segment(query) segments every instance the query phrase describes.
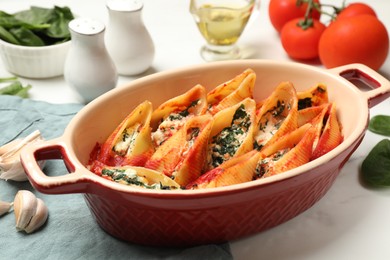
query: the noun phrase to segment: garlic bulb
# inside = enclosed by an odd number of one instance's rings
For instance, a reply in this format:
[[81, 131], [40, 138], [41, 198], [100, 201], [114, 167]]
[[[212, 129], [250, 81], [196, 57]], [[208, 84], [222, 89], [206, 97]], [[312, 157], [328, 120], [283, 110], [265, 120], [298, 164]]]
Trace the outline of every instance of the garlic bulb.
[[30, 233], [36, 230], [40, 227], [46, 222], [48, 215], [48, 210], [46, 206], [42, 200], [38, 198], [31, 192], [27, 190], [21, 190], [17, 192], [14, 201], [14, 211], [16, 222], [16, 229], [19, 231], [25, 231], [26, 233]]
[[10, 211], [13, 204], [12, 202], [10, 203], [11, 202], [0, 201], [0, 216], [1, 216], [9, 212]]
[[[0, 148], [0, 179], [18, 181], [25, 181], [29, 179], [27, 177], [20, 161], [20, 152], [26, 145], [43, 140], [39, 130], [37, 130], [32, 133], [23, 139], [17, 139], [1, 147]], [[39, 164], [42, 169], [45, 162], [40, 160]]]

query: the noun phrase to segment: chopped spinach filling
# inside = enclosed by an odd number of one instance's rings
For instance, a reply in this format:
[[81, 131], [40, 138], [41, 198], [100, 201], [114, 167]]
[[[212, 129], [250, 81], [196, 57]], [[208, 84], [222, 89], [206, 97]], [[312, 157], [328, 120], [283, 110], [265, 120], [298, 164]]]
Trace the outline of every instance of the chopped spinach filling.
[[196, 106], [201, 101], [198, 99], [193, 101], [192, 101], [190, 105], [184, 110], [176, 113], [171, 113], [168, 117], [170, 121], [180, 120], [186, 117], [190, 114], [190, 110]]
[[129, 171], [125, 169], [108, 169], [106, 168], [102, 170], [102, 176], [106, 176], [111, 177], [112, 180], [116, 182], [124, 183], [130, 185], [134, 185], [149, 189], [169, 190], [173, 188], [173, 187], [165, 185], [164, 186], [161, 182], [159, 183], [155, 183], [150, 185], [142, 181], [143, 177], [138, 176], [135, 171], [131, 170], [132, 171]]
[[[262, 138], [255, 140], [254, 144], [254, 148], [258, 150], [261, 150], [264, 146], [266, 142], [267, 141], [278, 131], [283, 122], [285, 118], [284, 114], [286, 110], [288, 112], [291, 108], [289, 104], [286, 105], [283, 101], [278, 100], [276, 106], [275, 106], [267, 111], [263, 116], [259, 123], [259, 127], [260, 135]], [[269, 114], [273, 119], [274, 120], [270, 120]]]
[[249, 114], [245, 110], [244, 105], [241, 105], [235, 112], [230, 126], [226, 127], [217, 135], [212, 138], [212, 144], [211, 163], [214, 168], [218, 166], [228, 159], [234, 156], [234, 155], [240, 146], [243, 140], [244, 135], [247, 133], [251, 123]]
[[298, 110], [300, 110], [310, 107], [312, 107], [312, 99], [310, 98], [302, 98], [304, 99], [299, 99], [298, 102]]
[[272, 155], [272, 157], [265, 158], [259, 161], [256, 167], [254, 177], [253, 179], [258, 179], [262, 177], [270, 171], [270, 170], [273, 166], [274, 162], [275, 162], [281, 159], [290, 149], [285, 149], [283, 150], [277, 151], [276, 153]]

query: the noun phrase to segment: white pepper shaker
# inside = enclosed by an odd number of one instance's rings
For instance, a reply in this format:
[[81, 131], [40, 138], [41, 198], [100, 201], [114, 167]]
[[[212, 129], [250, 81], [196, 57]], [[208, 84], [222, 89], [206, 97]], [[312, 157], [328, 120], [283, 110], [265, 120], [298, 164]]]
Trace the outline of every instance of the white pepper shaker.
[[71, 46], [65, 62], [64, 75], [66, 82], [80, 94], [86, 102], [90, 102], [97, 97], [114, 88], [117, 84], [118, 76], [115, 65], [106, 49], [104, 41], [105, 25], [98, 20], [86, 18], [76, 18], [69, 23], [69, 27], [71, 35]]
[[139, 0], [108, 0], [106, 3], [109, 15], [109, 19], [105, 39], [107, 49], [115, 64], [120, 75], [136, 75], [146, 71], [151, 65], [154, 58], [155, 50], [153, 41], [148, 31], [143, 22], [142, 17], [143, 1]]

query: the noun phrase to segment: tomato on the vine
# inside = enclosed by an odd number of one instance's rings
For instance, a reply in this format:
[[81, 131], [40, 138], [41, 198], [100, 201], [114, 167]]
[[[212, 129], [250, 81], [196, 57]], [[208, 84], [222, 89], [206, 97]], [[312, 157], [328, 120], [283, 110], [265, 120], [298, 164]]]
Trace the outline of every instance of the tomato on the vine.
[[389, 51], [389, 35], [383, 23], [373, 15], [364, 14], [345, 19], [337, 20], [330, 25], [324, 32], [319, 43], [319, 56], [321, 61], [325, 67], [330, 68], [353, 63], [361, 63], [366, 65], [377, 71], [382, 66], [386, 59]]
[[348, 18], [353, 17], [358, 15], [367, 14], [372, 15], [376, 17], [376, 12], [368, 5], [364, 3], [355, 2], [355, 3], [348, 4], [342, 11], [338, 14], [336, 19], [339, 20]]
[[322, 34], [325, 30], [326, 26], [319, 21], [313, 19], [311, 24], [304, 26], [299, 25], [305, 20], [301, 18], [296, 18], [286, 23], [281, 32], [281, 39], [282, 45], [285, 50], [290, 57], [294, 59], [305, 60], [318, 58], [318, 45]]
[[[274, 28], [280, 33], [284, 25], [289, 21], [296, 18], [301, 18], [305, 17], [306, 10], [309, 4], [303, 2], [299, 5], [297, 5], [298, 0], [271, 0], [269, 4], [269, 10], [268, 8], [269, 16], [270, 20]], [[312, 9], [311, 18], [315, 19], [319, 19], [321, 14], [315, 9]], [[319, 4], [319, 0], [314, 0], [313, 3]]]

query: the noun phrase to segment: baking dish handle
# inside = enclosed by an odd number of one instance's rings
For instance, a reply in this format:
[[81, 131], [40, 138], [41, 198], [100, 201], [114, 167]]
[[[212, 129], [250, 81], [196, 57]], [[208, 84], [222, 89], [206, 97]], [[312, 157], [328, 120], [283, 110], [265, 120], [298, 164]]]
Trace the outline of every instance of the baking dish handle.
[[[50, 194], [84, 193], [88, 191], [89, 184], [91, 184], [94, 178], [92, 175], [85, 173], [89, 171], [82, 168], [75, 163], [74, 164], [75, 159], [71, 157], [66, 144], [61, 138], [58, 138], [26, 146], [21, 152], [20, 159], [31, 184], [37, 190], [43, 193]], [[49, 176], [44, 173], [39, 166], [38, 161], [45, 160], [53, 160], [56, 159], [62, 159], [67, 169], [69, 174], [57, 176]]]
[[367, 86], [371, 89], [367, 91], [362, 91], [363, 96], [367, 99], [368, 103], [368, 107], [370, 108], [380, 103], [386, 99], [390, 97], [390, 81], [384, 77], [374, 70], [365, 65], [361, 64], [351, 64], [342, 66], [330, 69], [328, 70], [332, 73], [342, 77], [351, 82], [351, 81], [355, 80], [361, 82], [366, 86]]

